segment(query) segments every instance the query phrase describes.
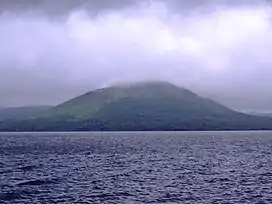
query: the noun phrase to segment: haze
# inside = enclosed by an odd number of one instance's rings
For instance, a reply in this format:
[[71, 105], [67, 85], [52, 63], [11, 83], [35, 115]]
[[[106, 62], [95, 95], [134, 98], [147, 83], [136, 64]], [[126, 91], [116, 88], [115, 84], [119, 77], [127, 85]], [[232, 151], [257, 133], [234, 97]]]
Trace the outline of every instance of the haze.
[[0, 45], [0, 106], [14, 106], [48, 104], [57, 104], [75, 96], [99, 87], [118, 83], [148, 80], [165, 80], [188, 88], [203, 96], [210, 97], [233, 108], [241, 110], [272, 110], [272, 91], [272, 57], [272, 35], [271, 6], [269, 1], [240, 0], [226, 1], [215, 0], [205, 1], [198, 0], [190, 1], [169, 0], [165, 1], [107, 0], [69, 0], [41, 0], [37, 1], [25, 0], [9, 1], [0, 1]]

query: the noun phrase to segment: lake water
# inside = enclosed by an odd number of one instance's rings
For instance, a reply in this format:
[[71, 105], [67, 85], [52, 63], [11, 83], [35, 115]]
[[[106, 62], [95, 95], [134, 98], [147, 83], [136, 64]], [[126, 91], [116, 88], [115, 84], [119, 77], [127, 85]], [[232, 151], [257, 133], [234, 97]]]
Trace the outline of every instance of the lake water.
[[257, 204], [272, 203], [272, 132], [160, 132], [138, 133], [132, 133], [0, 133], [0, 203], [90, 203], [165, 203], [232, 204], [244, 203]]

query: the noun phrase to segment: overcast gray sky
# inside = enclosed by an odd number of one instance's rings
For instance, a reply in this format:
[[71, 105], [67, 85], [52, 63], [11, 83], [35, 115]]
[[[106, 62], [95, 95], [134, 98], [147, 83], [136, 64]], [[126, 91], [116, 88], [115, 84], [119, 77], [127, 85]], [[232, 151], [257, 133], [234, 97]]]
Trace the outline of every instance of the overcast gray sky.
[[194, 0], [190, 1], [172, 0], [118, 0], [17, 0], [9, 1], [0, 1], [0, 106], [19, 105], [56, 104], [95, 88], [121, 82], [127, 82], [141, 80], [166, 80], [187, 87], [203, 96], [211, 97], [229, 106], [239, 109], [272, 110], [272, 56], [272, 30], [271, 9], [269, 1], [243, 0]]

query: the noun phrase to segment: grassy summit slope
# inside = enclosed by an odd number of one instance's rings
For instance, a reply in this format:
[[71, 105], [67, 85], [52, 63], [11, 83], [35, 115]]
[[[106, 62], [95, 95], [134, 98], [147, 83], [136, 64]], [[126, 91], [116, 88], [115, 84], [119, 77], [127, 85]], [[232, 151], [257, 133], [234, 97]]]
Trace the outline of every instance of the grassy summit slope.
[[[210, 100], [204, 99], [190, 91], [165, 82], [148, 82], [146, 83], [140, 83], [129, 85], [109, 87], [89, 92], [57, 106], [51, 110], [52, 116], [61, 115], [71, 115], [77, 118], [89, 118], [97, 114], [97, 112], [104, 111], [102, 110], [115, 104], [127, 102], [131, 103], [135, 102], [134, 106], [140, 105], [141, 102], [153, 105], [152, 107], [148, 107], [151, 111], [159, 105], [166, 106], [172, 106], [172, 109], [177, 108], [184, 111], [194, 111], [199, 113], [204, 111], [221, 112], [227, 113], [228, 112], [235, 112], [227, 108]], [[123, 111], [129, 108], [123, 105], [120, 111]], [[172, 100], [172, 104], [168, 103]], [[131, 104], [127, 104], [125, 105], [130, 106]]]

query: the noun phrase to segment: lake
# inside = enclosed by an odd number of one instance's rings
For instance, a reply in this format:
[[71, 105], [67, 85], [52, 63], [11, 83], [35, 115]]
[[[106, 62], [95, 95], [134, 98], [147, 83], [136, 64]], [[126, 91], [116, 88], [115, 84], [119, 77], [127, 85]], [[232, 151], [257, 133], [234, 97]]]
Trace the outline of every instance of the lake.
[[199, 204], [254, 203], [272, 203], [272, 132], [125, 132], [119, 133], [0, 133], [0, 203], [87, 203], [195, 203]]

